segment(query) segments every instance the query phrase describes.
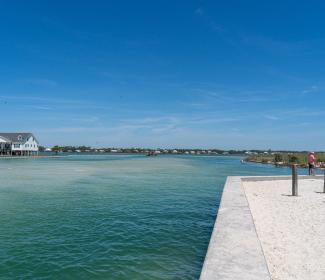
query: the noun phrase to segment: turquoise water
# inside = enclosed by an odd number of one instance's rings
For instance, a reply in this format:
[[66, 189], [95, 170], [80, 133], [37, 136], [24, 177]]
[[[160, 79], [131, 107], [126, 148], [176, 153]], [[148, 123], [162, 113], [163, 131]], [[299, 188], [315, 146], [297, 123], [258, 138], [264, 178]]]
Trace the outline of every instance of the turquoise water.
[[209, 242], [226, 176], [233, 175], [257, 175], [288, 174], [290, 169], [254, 164], [240, 164], [240, 157], [168, 156], [151, 157], [126, 155], [92, 155], [88, 156], [79, 155], [53, 159], [24, 159], [0, 160], [0, 279], [198, 279]]

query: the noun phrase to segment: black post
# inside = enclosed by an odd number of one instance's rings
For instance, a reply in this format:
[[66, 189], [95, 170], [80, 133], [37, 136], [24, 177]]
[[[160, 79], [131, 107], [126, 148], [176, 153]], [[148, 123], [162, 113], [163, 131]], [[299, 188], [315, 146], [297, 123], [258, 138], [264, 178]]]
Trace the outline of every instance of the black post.
[[298, 196], [298, 181], [297, 166], [298, 165], [294, 164], [292, 166], [292, 196]]
[[323, 191], [325, 194], [325, 168], [324, 171], [324, 182]]

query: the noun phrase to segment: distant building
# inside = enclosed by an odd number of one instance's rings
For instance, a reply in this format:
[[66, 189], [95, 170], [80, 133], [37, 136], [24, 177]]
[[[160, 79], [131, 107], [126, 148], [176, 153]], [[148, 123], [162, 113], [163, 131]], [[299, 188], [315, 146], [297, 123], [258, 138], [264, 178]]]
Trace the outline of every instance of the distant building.
[[0, 131], [0, 155], [11, 155], [24, 156], [37, 155], [38, 153], [39, 147], [39, 143], [38, 141], [32, 133], [1, 133]]

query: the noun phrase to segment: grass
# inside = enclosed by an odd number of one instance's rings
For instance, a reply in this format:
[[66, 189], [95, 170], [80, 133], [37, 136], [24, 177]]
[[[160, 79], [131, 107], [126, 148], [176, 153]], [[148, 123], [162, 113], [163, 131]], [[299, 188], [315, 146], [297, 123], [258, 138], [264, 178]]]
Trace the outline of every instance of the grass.
[[[271, 153], [265, 154], [255, 154], [249, 155], [246, 159], [246, 161], [265, 163], [271, 163], [279, 165], [285, 165], [298, 164], [299, 166], [306, 167], [308, 164], [307, 157], [308, 159], [308, 153], [306, 152], [301, 152], [285, 153], [281, 152], [277, 153], [278, 152], [270, 154]], [[316, 158], [318, 163], [323, 166], [325, 165], [325, 153], [316, 153]]]

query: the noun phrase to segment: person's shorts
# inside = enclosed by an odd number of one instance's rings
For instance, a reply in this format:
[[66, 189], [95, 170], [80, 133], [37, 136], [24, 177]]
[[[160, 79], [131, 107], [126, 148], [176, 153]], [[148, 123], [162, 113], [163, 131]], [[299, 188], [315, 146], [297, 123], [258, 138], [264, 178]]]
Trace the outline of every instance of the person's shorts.
[[309, 167], [310, 169], [315, 168], [315, 165], [311, 164], [309, 164]]

